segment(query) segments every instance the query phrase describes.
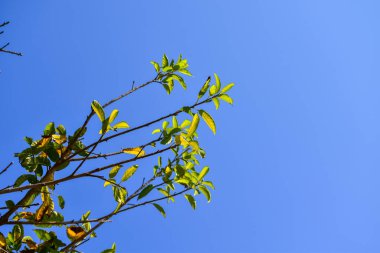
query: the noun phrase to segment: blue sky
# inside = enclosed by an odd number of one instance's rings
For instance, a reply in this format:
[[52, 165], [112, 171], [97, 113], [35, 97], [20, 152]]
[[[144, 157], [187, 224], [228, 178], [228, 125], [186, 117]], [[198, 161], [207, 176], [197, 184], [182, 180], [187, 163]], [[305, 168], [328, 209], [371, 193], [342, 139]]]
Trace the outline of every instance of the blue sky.
[[[150, 79], [154, 73], [148, 61], [159, 60], [163, 52], [174, 58], [181, 52], [188, 59], [194, 78], [188, 79], [190, 88], [186, 93], [177, 89], [173, 96], [167, 96], [161, 88], [150, 88], [117, 105], [122, 117], [134, 125], [168, 112], [184, 103], [191, 103], [201, 84], [212, 73], [217, 72], [224, 83], [235, 82], [236, 86], [231, 93], [236, 102], [233, 107], [222, 105], [223, 109], [213, 113], [218, 129], [215, 137], [206, 129], [201, 131], [203, 144], [208, 151], [206, 162], [212, 169], [209, 175], [215, 182], [217, 188], [209, 205], [204, 199], [198, 199], [199, 209], [194, 212], [182, 198], [174, 205], [166, 206], [168, 217], [164, 219], [150, 207], [138, 209], [117, 218], [98, 232], [99, 238], [83, 246], [83, 252], [97, 252], [116, 241], [119, 252], [195, 252], [322, 253], [378, 252], [380, 248], [380, 214], [379, 185], [380, 167], [379, 72], [380, 62], [379, 1], [324, 0], [316, 1], [242, 1], [127, 1], [30, 1], [6, 0], [1, 2], [0, 19], [12, 21], [0, 42], [11, 42], [10, 48], [24, 52], [24, 57], [1, 55], [0, 94], [0, 139], [1, 167], [14, 160], [13, 153], [25, 148], [22, 139], [25, 135], [37, 137], [48, 121], [60, 122], [72, 131], [81, 124], [93, 99], [105, 101], [130, 88], [132, 81], [139, 83]], [[68, 184], [67, 204], [77, 210], [68, 211], [68, 215], [84, 212], [84, 203], [95, 202], [99, 207], [93, 208], [95, 213], [102, 213], [112, 193], [102, 191], [102, 186], [87, 187], [95, 182], [87, 180]], [[14, 166], [8, 175], [10, 181], [20, 167]], [[129, 138], [121, 141], [132, 143], [137, 141]], [[114, 147], [118, 148], [124, 143], [116, 142]], [[138, 134], [142, 138], [147, 131]]]

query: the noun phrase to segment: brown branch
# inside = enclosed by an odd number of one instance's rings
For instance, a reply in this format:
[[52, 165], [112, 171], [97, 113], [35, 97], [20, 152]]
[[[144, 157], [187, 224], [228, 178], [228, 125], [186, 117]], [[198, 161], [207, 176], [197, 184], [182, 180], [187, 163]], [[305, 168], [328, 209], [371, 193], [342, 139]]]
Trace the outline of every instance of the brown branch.
[[[26, 208], [30, 208], [32, 206], [37, 206], [40, 204], [38, 203], [33, 203], [35, 204], [25, 205], [18, 205], [18, 207]], [[4, 210], [9, 209], [8, 207], [0, 207], [0, 210]]]
[[[127, 211], [133, 209], [137, 207], [156, 202], [163, 200], [180, 195], [187, 191], [191, 190], [191, 188], [185, 188], [185, 189], [177, 193], [175, 193], [171, 195], [158, 198], [148, 201], [143, 202], [123, 209], [118, 210], [117, 212], [113, 212], [109, 214], [102, 217], [104, 219], [108, 219], [115, 215], [119, 214], [119, 213]], [[104, 222], [100, 222], [97, 224], [91, 229], [85, 233], [85, 235], [78, 239], [73, 241], [62, 249], [59, 251], [64, 252], [69, 252], [69, 251], [74, 249], [80, 245], [74, 245], [79, 242], [92, 233], [98, 228], [102, 225], [104, 224]]]
[[85, 220], [86, 221], [80, 220], [74, 220], [58, 222], [50, 221], [9, 221], [4, 223], [4, 225], [13, 225], [17, 224], [28, 225], [60, 225], [77, 224], [81, 224], [89, 222], [111, 222], [111, 220], [106, 220], [102, 218], [97, 218], [99, 219]]
[[44, 186], [55, 185], [67, 181], [78, 178], [87, 177], [92, 174], [111, 168], [117, 165], [125, 164], [128, 163], [136, 161], [140, 159], [141, 159], [159, 154], [171, 149], [172, 148], [176, 146], [174, 145], [171, 146], [142, 156], [138, 157], [137, 156], [133, 158], [119, 162], [109, 165], [92, 170], [88, 172], [83, 173], [71, 176], [71, 175], [63, 178], [51, 181], [44, 182], [23, 186], [14, 188], [6, 189], [2, 190], [4, 191], [0, 191], [0, 195], [15, 192], [17, 192], [29, 189], [39, 188]]
[[[144, 128], [161, 121], [163, 120], [179, 114], [184, 111], [182, 111], [181, 109], [166, 115], [159, 118], [133, 128], [128, 129], [124, 131], [111, 135], [101, 140], [100, 143], [105, 142], [112, 139], [125, 134]], [[196, 103], [191, 106], [188, 106], [188, 108], [192, 109], [201, 105], [208, 102], [212, 101], [212, 99], [220, 95], [218, 94], [215, 95], [204, 100]], [[73, 158], [74, 157], [78, 154], [98, 144], [97, 142], [96, 142], [89, 145], [84, 148], [79, 150], [70, 156], [69, 159]]]
[[102, 176], [96, 175], [89, 175], [87, 176], [92, 177], [100, 179], [111, 184], [116, 186], [120, 188], [126, 189], [125, 187], [121, 186], [121, 185], [111, 181], [107, 179]]

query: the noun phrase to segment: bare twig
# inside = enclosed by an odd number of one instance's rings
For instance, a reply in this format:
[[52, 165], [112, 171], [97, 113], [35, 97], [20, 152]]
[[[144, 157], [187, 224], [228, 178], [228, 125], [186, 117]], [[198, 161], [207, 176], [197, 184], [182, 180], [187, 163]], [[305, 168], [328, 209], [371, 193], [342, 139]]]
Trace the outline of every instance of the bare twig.
[[0, 175], [7, 171], [8, 168], [12, 165], [13, 165], [13, 162], [10, 162], [0, 173]]

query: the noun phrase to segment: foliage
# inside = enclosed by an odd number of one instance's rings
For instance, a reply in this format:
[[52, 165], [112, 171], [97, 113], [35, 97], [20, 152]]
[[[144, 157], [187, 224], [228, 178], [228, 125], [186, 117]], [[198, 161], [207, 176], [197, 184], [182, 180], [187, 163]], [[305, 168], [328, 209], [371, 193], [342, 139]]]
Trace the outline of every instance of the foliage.
[[[193, 209], [196, 209], [196, 197], [203, 194], [209, 203], [211, 199], [211, 190], [215, 189], [212, 182], [206, 180], [209, 170], [209, 166], [201, 166], [200, 161], [206, 154], [199, 141], [198, 130], [202, 120], [215, 135], [216, 125], [211, 115], [200, 107], [212, 101], [218, 110], [221, 100], [232, 104], [232, 98], [226, 93], [233, 87], [233, 83], [222, 86], [218, 75], [214, 75], [214, 84], [209, 76], [198, 93], [196, 101], [192, 105], [183, 107], [171, 113], [138, 126], [130, 126], [126, 121], [117, 119], [119, 110], [115, 109], [108, 115], [105, 108], [149, 85], [160, 83], [169, 95], [177, 84], [186, 90], [187, 84], [183, 76], [190, 76], [187, 60], [180, 57], [176, 60], [170, 60], [164, 54], [161, 64], [151, 61], [156, 73], [153, 79], [136, 87], [103, 105], [95, 100], [90, 104], [91, 111], [82, 125], [72, 134], [68, 133], [63, 125], [56, 125], [53, 121], [46, 125], [40, 138], [24, 137], [27, 147], [15, 155], [24, 171], [12, 184], [0, 190], [0, 194], [7, 198], [2, 209], [6, 211], [0, 217], [0, 226], [10, 228], [8, 233], [0, 233], [0, 249], [6, 252], [76, 252], [80, 245], [96, 236], [95, 231], [114, 216], [140, 206], [150, 205], [166, 218], [166, 212], [159, 202], [166, 200], [174, 202], [176, 196], [183, 195]], [[84, 213], [80, 219], [66, 219], [63, 211], [70, 207], [63, 196], [54, 194], [56, 187], [64, 187], [64, 182], [82, 179], [80, 178], [94, 178], [103, 182], [104, 187], [111, 188], [115, 206], [101, 217], [90, 218], [91, 211]], [[153, 125], [161, 125], [154, 130], [150, 141], [134, 147], [127, 147], [111, 153], [100, 153], [97, 148], [101, 144], [110, 143], [111, 140], [146, 128]], [[135, 189], [128, 183], [139, 169], [139, 164], [142, 160], [153, 156], [157, 157], [151, 176]], [[92, 119], [97, 117], [100, 122], [100, 127], [96, 141], [88, 143], [93, 134], [86, 131]], [[91, 170], [80, 171], [87, 161], [105, 161], [109, 156], [117, 160]], [[24, 226], [35, 226], [34, 235], [24, 235]], [[67, 237], [59, 239], [57, 235], [59, 230], [65, 230]], [[16, 201], [11, 194], [17, 192], [22, 193], [22, 198]], [[116, 247], [114, 243], [110, 248], [102, 252], [116, 252]], [[6, 173], [8, 165], [0, 174]], [[41, 204], [36, 203], [41, 198]]]

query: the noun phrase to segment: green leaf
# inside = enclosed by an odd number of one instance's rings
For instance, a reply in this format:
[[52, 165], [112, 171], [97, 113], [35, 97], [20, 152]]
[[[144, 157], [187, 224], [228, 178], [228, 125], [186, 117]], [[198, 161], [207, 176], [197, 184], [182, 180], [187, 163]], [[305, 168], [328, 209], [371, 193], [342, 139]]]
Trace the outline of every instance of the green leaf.
[[207, 91], [209, 87], [209, 84], [211, 80], [211, 77], [209, 76], [199, 92], [198, 96], [198, 100], [199, 99], [204, 96], [204, 95]]
[[177, 128], [178, 126], [178, 122], [176, 116], [173, 116], [172, 118], [172, 122], [173, 128]]
[[121, 204], [125, 203], [127, 193], [126, 189], [117, 187], [113, 187], [114, 197], [114, 199], [119, 203], [123, 203]]
[[221, 93], [225, 93], [231, 89], [235, 84], [233, 83], [231, 83], [222, 88]]
[[199, 111], [202, 118], [215, 135], [216, 133], [216, 127], [215, 123], [213, 119], [206, 111], [200, 110]]
[[37, 177], [35, 175], [29, 174], [24, 174], [20, 176], [16, 179], [16, 180], [14, 184], [14, 187], [18, 187], [24, 183], [26, 181], [27, 181], [32, 184], [34, 184], [38, 182]]
[[207, 188], [203, 186], [199, 186], [198, 188], [201, 192], [206, 198], [208, 202], [208, 204], [211, 200], [211, 195], [208, 189]]
[[82, 137], [86, 132], [87, 131], [87, 127], [82, 128], [84, 129], [80, 128], [75, 131], [74, 136], [78, 138]]
[[63, 197], [60, 195], [58, 197], [58, 203], [61, 209], [64, 209], [65, 205], [65, 201]]
[[34, 231], [38, 238], [43, 241], [47, 241], [51, 239], [51, 238], [50, 234], [46, 231], [41, 229], [34, 229]]
[[200, 181], [206, 176], [209, 171], [209, 167], [207, 166], [205, 166], [199, 174], [198, 176], [198, 180]]
[[164, 68], [168, 66], [168, 59], [166, 55], [164, 54], [162, 58], [162, 68]]
[[122, 166], [123, 165], [117, 165], [113, 167], [109, 173], [109, 178], [114, 178], [117, 174]]
[[142, 190], [138, 196], [138, 199], [136, 200], [138, 200], [144, 197], [150, 193], [154, 188], [155, 187], [151, 184], [149, 185]]
[[123, 182], [127, 180], [135, 173], [138, 168], [138, 165], [134, 165], [132, 166], [126, 170], [122, 177], [122, 179], [121, 179]]
[[184, 128], [190, 125], [191, 123], [191, 121], [190, 121], [186, 119], [186, 120], [183, 121], [180, 127], [183, 128]]
[[57, 132], [61, 135], [66, 135], [66, 131], [65, 127], [61, 124], [56, 128], [56, 132]]
[[214, 190], [215, 190], [215, 187], [211, 181], [204, 181], [203, 180], [202, 185], [205, 185], [209, 187]]
[[57, 171], [61, 170], [65, 168], [69, 165], [70, 161], [66, 161], [60, 164], [56, 167], [56, 171]]
[[218, 98], [213, 98], [212, 100], [216, 108], [217, 111], [219, 107], [220, 106], [220, 102], [219, 102]]
[[88, 218], [91, 213], [90, 209], [89, 211], [88, 211], [84, 214], [82, 215], [81, 220], [83, 221], [87, 221]]
[[149, 62], [153, 65], [157, 73], [160, 71], [160, 67], [158, 63], [154, 61]]
[[116, 180], [111, 178], [112, 179], [107, 179], [109, 180], [104, 182], [104, 187], [108, 186], [109, 185], [114, 185], [116, 182]]
[[193, 135], [197, 129], [197, 128], [199, 124], [199, 115], [197, 114], [196, 113], [193, 117], [191, 124], [188, 130], [187, 137], [189, 137], [193, 136]]
[[215, 72], [214, 74], [215, 79], [216, 83], [215, 85], [216, 87], [216, 93], [220, 91], [221, 85], [220, 79], [219, 78], [217, 74]]
[[178, 71], [183, 74], [188, 76], [192, 76], [192, 74], [186, 69], [182, 69], [178, 70]]
[[55, 133], [55, 129], [54, 122], [51, 122], [47, 124], [44, 130], [44, 136], [50, 136], [54, 134]]
[[162, 129], [166, 129], [169, 124], [169, 122], [165, 121], [163, 121], [162, 124]]
[[131, 127], [124, 121], [122, 121], [118, 123], [113, 126], [114, 129], [127, 128]]
[[153, 206], [161, 213], [164, 218], [166, 218], [166, 214], [165, 211], [162, 206], [158, 205], [160, 204], [153, 203]]
[[173, 76], [172, 74], [173, 79], [177, 80], [183, 88], [184, 89], [188, 88], [187, 87], [187, 86], [184, 80], [181, 76], [173, 74]]
[[99, 103], [98, 101], [94, 100], [91, 105], [92, 108], [95, 113], [96, 113], [102, 123], [105, 119], [105, 116], [104, 111], [102, 107]]
[[12, 208], [15, 204], [12, 200], [7, 200], [6, 203], [6, 205], [8, 209]]
[[116, 109], [112, 111], [109, 117], [109, 124], [110, 124], [114, 121], [117, 116], [119, 112], [117, 109]]
[[28, 136], [24, 137], [24, 139], [30, 146], [32, 144], [33, 140], [31, 137], [26, 137]]
[[230, 104], [233, 104], [233, 99], [231, 97], [226, 94], [223, 94], [217, 97], [221, 98], [220, 99]]
[[196, 207], [196, 202], [193, 196], [188, 194], [183, 195], [185, 196], [185, 197], [188, 201], [191, 206], [195, 211]]

